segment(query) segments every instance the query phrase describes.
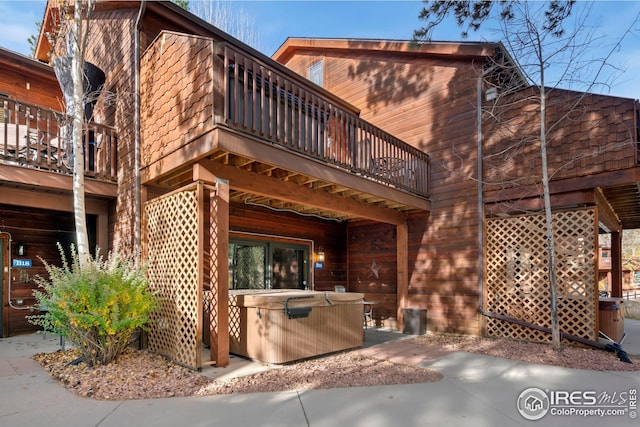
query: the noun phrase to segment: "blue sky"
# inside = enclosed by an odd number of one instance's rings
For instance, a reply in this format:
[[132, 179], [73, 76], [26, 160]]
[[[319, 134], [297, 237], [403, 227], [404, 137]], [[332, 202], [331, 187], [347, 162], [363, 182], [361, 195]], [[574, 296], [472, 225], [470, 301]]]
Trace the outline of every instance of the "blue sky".
[[[378, 39], [410, 39], [414, 30], [423, 24], [417, 17], [422, 5], [422, 1], [273, 1], [264, 0], [260, 1], [232, 1], [232, 7], [242, 9], [256, 25], [257, 32], [260, 37], [259, 49], [271, 56], [288, 36], [301, 37], [371, 38]], [[10, 1], [0, 0], [0, 26], [3, 30], [0, 39], [0, 46], [25, 54], [29, 54], [28, 37], [36, 31], [35, 22], [42, 19], [45, 1], [35, 0]], [[640, 1], [597, 1], [593, 10], [593, 23], [603, 38], [601, 44], [606, 45], [619, 37], [620, 33], [640, 11]], [[616, 82], [610, 93], [619, 96], [640, 98], [640, 79], [636, 77], [640, 68], [640, 23], [635, 35], [629, 38], [612, 59], [615, 65], [626, 69], [625, 73], [617, 77]], [[433, 40], [460, 40], [460, 31], [451, 20], [437, 28]], [[499, 36], [484, 29], [482, 33], [471, 33], [469, 40], [499, 40]], [[197, 0], [190, 0], [192, 9]]]

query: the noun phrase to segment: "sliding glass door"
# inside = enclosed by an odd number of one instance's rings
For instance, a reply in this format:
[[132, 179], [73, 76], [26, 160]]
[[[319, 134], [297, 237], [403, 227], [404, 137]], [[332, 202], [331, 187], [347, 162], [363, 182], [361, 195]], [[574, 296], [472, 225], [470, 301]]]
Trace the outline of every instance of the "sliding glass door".
[[267, 267], [267, 244], [259, 242], [244, 241], [240, 242], [231, 242], [229, 250], [230, 259], [229, 264], [230, 289], [263, 289], [267, 287], [266, 275]]
[[277, 241], [267, 241], [243, 239], [231, 239], [229, 251], [229, 267], [230, 289], [306, 289], [310, 287], [309, 276], [309, 246], [300, 244]]

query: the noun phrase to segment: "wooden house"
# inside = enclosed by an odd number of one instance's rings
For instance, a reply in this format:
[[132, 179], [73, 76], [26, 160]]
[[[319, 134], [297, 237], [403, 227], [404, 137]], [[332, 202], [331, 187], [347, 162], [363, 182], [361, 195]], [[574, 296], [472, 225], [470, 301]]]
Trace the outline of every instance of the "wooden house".
[[[407, 305], [428, 308], [430, 329], [453, 329], [497, 335], [548, 340], [547, 335], [491, 316], [495, 315], [550, 327], [546, 240], [541, 187], [540, 126], [539, 106], [530, 98], [537, 93], [512, 67], [508, 86], [502, 77], [485, 71], [510, 59], [501, 43], [419, 43], [360, 40], [288, 39], [274, 55], [275, 59], [309, 78], [321, 74], [324, 87], [361, 109], [361, 116], [431, 155], [431, 212], [420, 228], [408, 228], [419, 232], [410, 270]], [[639, 105], [637, 100], [551, 89], [547, 98], [547, 121], [551, 124], [547, 139], [551, 202], [557, 224], [556, 241], [561, 327], [592, 340], [598, 336], [598, 233], [611, 233], [612, 296], [621, 297], [621, 230], [640, 227], [638, 172]], [[508, 90], [504, 97], [495, 96]]]
[[[50, 66], [5, 49], [0, 48], [0, 257], [2, 267], [0, 278], [2, 301], [0, 321], [3, 336], [31, 330], [35, 327], [26, 321], [26, 316], [35, 314], [32, 290], [36, 287], [35, 278], [46, 274], [42, 260], [54, 264], [59, 262], [60, 258], [57, 242], [67, 249], [75, 239], [74, 230], [71, 171], [62, 153], [65, 148], [63, 122], [61, 111], [62, 97], [54, 72]], [[112, 240], [113, 208], [118, 190], [114, 163], [109, 159], [115, 150], [115, 129], [89, 121], [84, 135], [100, 138], [100, 148], [94, 145], [85, 154], [93, 160], [93, 167], [87, 168], [85, 193], [90, 244], [93, 248], [100, 247], [104, 253], [110, 249]]]
[[[473, 334], [501, 334], [506, 326], [481, 314], [481, 310], [516, 317], [530, 309], [521, 302], [520, 288], [543, 288], [540, 282], [523, 282], [518, 262], [529, 256], [527, 277], [539, 276], [542, 250], [537, 246], [520, 249], [490, 237], [523, 235], [522, 216], [537, 222], [538, 193], [508, 187], [478, 186], [478, 165], [485, 165], [484, 180], [506, 172], [478, 147], [493, 155], [506, 143], [498, 126], [483, 119], [484, 138], [479, 142], [477, 99], [483, 89], [482, 68], [505, 51], [499, 43], [416, 43], [385, 41], [288, 39], [271, 59], [169, 2], [97, 2], [86, 60], [105, 72], [104, 89], [116, 102], [97, 102], [87, 135], [102, 135], [100, 144], [92, 140], [95, 170], [89, 170], [88, 196], [95, 201], [95, 245], [146, 257], [151, 281], [172, 288], [172, 300], [164, 299], [149, 344], [188, 365], [201, 366], [199, 341], [211, 343], [211, 361], [223, 366], [228, 358], [228, 337], [238, 327], [228, 318], [229, 288], [286, 288], [359, 292], [373, 304], [373, 317], [379, 325], [401, 328], [404, 309], [427, 309], [428, 329]], [[612, 231], [612, 263], [619, 263], [619, 234], [623, 228], [635, 228], [640, 200], [637, 190], [637, 103], [632, 100], [598, 96], [589, 113], [612, 118], [606, 129], [598, 127], [584, 140], [579, 124], [564, 136], [568, 145], [585, 144], [604, 135], [626, 145], [614, 154], [590, 158], [583, 167], [554, 177], [552, 202], [557, 212], [580, 212], [570, 228], [593, 243], [600, 228]], [[13, 248], [33, 234], [45, 240], [48, 260], [54, 258], [56, 236], [46, 237], [54, 217], [72, 219], [70, 174], [62, 153], [63, 125], [44, 132], [44, 155], [24, 160], [6, 142], [0, 172], [1, 208], [13, 212], [13, 223], [0, 223], [0, 239], [10, 234], [13, 245], [3, 242], [3, 262], [9, 267], [17, 257]], [[20, 57], [36, 78], [47, 83], [50, 101], [23, 91], [24, 81], [6, 90], [5, 111], [28, 105], [29, 112], [8, 121], [15, 129], [28, 124], [34, 107], [60, 109], [60, 89], [53, 84], [51, 67]], [[597, 276], [597, 246], [580, 246], [580, 254], [568, 253], [567, 270], [580, 276], [580, 297], [596, 290], [583, 276]], [[56, 2], [48, 3], [35, 58], [46, 63], [51, 47], [45, 35], [55, 23]], [[597, 313], [587, 322], [578, 322], [578, 334], [591, 337], [597, 332]], [[17, 281], [8, 280], [19, 268], [11, 266], [3, 276], [3, 293], [16, 291]], [[29, 131], [10, 138], [32, 151]], [[593, 298], [579, 300], [578, 314], [593, 308]], [[533, 163], [530, 150], [512, 156]], [[32, 222], [37, 208], [52, 216]], [[519, 159], [506, 171], [522, 174]], [[35, 252], [31, 269], [41, 268]], [[535, 298], [536, 305], [545, 302], [543, 293]], [[499, 223], [504, 219], [515, 219], [516, 225]], [[5, 304], [2, 315], [14, 312]], [[505, 287], [493, 290], [486, 282]], [[520, 331], [503, 335], [527, 336]], [[553, 153], [560, 162], [562, 150]], [[35, 130], [48, 129], [43, 122]]]
[[[234, 327], [224, 323], [229, 288], [284, 288], [328, 290], [347, 286], [349, 258], [364, 259], [359, 287], [363, 292], [381, 282], [387, 290], [379, 301], [379, 312], [395, 318], [398, 311], [396, 282], [407, 281], [407, 219], [412, 215], [423, 215], [429, 211], [429, 156], [360, 118], [357, 108], [169, 2], [97, 2], [86, 60], [105, 72], [104, 90], [114, 102], [97, 101], [92, 120], [116, 131], [115, 150], [108, 153], [109, 172], [115, 167], [113, 189], [99, 218], [105, 218], [106, 241], [98, 246], [133, 254], [142, 249], [150, 260], [152, 280], [170, 275], [186, 293], [178, 320], [161, 315], [157, 322], [159, 334], [149, 336], [150, 345], [156, 345], [155, 337], [174, 346], [178, 340], [191, 356], [202, 339], [212, 342], [212, 361], [222, 365], [228, 357], [228, 333], [217, 333]], [[35, 58], [47, 63], [51, 49], [46, 33], [54, 30], [57, 3], [49, 2]], [[14, 232], [4, 247], [9, 273], [2, 284], [14, 293], [17, 282], [8, 279], [18, 269], [12, 266], [15, 243], [21, 243]], [[71, 179], [63, 156], [46, 155], [42, 161], [56, 164], [52, 169], [37, 169], [39, 173]], [[351, 229], [364, 220], [387, 225], [381, 233], [356, 235]], [[65, 137], [60, 124], [43, 139], [46, 153], [52, 152]], [[385, 158], [402, 159], [407, 166], [406, 171], [386, 165]], [[18, 197], [9, 204], [20, 215], [30, 210]], [[31, 99], [8, 90], [9, 102], [28, 103]], [[29, 181], [29, 191], [47, 192], [36, 177]], [[29, 169], [31, 163], [19, 158], [12, 167]], [[65, 204], [71, 206], [71, 182], [65, 188]], [[51, 88], [59, 106], [63, 105], [59, 88]], [[201, 361], [172, 356], [194, 367]], [[54, 261], [56, 237], [48, 242]], [[42, 267], [34, 252], [32, 270]], [[16, 119], [10, 120], [8, 128], [24, 124]], [[29, 150], [30, 138], [17, 138]], [[7, 187], [17, 182], [13, 176], [5, 178]], [[37, 64], [53, 76], [50, 66]], [[175, 329], [188, 336], [175, 338]], [[9, 321], [7, 333], [15, 333]], [[381, 160], [373, 169], [373, 158]]]

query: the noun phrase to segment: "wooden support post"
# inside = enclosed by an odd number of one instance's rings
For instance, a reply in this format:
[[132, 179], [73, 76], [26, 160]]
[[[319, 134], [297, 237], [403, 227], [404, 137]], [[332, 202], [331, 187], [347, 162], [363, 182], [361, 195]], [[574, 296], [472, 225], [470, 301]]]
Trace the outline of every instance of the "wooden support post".
[[206, 268], [205, 263], [205, 225], [207, 222], [205, 206], [205, 197], [204, 184], [198, 181], [197, 186], [197, 270], [197, 305], [196, 309], [197, 323], [196, 339], [195, 342], [197, 344], [196, 353], [196, 365], [198, 368], [202, 367], [202, 352], [200, 349], [200, 341], [203, 335], [203, 314], [204, 276]]
[[211, 263], [212, 273], [215, 272], [215, 285], [214, 289], [215, 295], [217, 319], [217, 327], [215, 332], [211, 330], [211, 360], [215, 360], [218, 367], [229, 365], [229, 276], [228, 267], [229, 245], [229, 183], [217, 178], [215, 195], [211, 201], [211, 232], [212, 250]]
[[403, 320], [403, 309], [406, 308], [408, 301], [408, 285], [409, 281], [408, 274], [408, 227], [406, 223], [396, 225], [397, 243], [397, 325], [398, 330], [402, 330]]
[[622, 284], [623, 280], [622, 269], [622, 231], [612, 231], [611, 234], [611, 291], [610, 297], [622, 298]]
[[210, 308], [209, 319], [209, 332], [210, 355], [211, 361], [215, 361], [216, 366], [220, 367], [229, 365], [229, 281], [228, 262], [229, 240], [229, 185], [227, 181], [218, 178], [210, 171], [197, 162], [192, 170], [194, 180], [205, 182], [216, 187], [211, 193], [209, 201], [208, 219], [207, 223], [208, 229], [207, 262], [208, 290], [213, 293], [212, 299], [216, 306]]

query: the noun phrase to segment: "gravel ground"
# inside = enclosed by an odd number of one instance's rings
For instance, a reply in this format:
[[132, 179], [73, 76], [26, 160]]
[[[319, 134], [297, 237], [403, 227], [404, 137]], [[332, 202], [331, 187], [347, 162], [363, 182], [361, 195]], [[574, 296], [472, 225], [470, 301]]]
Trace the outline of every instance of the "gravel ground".
[[[219, 394], [260, 392], [396, 384], [433, 382], [442, 379], [441, 374], [433, 370], [357, 355], [354, 351], [287, 365], [253, 375], [223, 380], [212, 380], [198, 372], [173, 364], [161, 356], [142, 350], [128, 349], [116, 362], [109, 365], [90, 368], [83, 363], [66, 367], [67, 363], [77, 358], [77, 354], [72, 350], [36, 354], [34, 358], [67, 388], [81, 396], [103, 400], [119, 400]], [[621, 362], [615, 354], [591, 348], [566, 346], [560, 351], [554, 351], [549, 345], [520, 341], [439, 334], [430, 334], [414, 338], [410, 341], [432, 349], [472, 352], [535, 363], [590, 370], [640, 371], [640, 359], [635, 359], [633, 364]]]

